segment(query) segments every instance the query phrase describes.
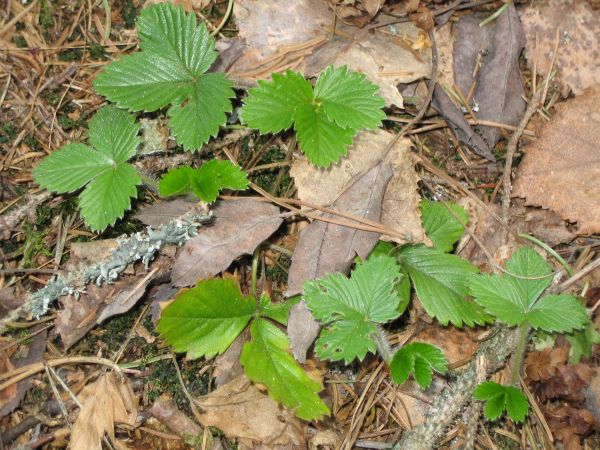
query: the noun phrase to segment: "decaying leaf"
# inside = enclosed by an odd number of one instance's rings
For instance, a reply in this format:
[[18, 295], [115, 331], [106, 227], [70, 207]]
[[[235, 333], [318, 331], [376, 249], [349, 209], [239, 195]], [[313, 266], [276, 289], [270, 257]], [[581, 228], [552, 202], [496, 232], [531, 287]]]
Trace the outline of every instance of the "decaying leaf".
[[[35, 335], [29, 343], [23, 343], [18, 351], [9, 359], [3, 350], [0, 354], [0, 373], [4, 373], [27, 365], [36, 363], [41, 361], [46, 347], [46, 343], [47, 331], [45, 330]], [[31, 384], [32, 376], [8, 387], [0, 392], [0, 418], [13, 411], [20, 404]], [[42, 324], [38, 324], [30, 331], [35, 332], [44, 327]]]
[[[525, 109], [524, 90], [520, 77], [519, 62], [520, 55], [525, 45], [525, 37], [520, 21], [513, 3], [508, 3], [507, 9], [497, 18], [493, 27], [493, 35], [490, 39], [490, 46], [483, 66], [479, 74], [473, 101], [480, 106], [477, 118], [498, 123], [513, 125], [518, 124]], [[498, 130], [494, 127], [480, 126], [483, 137], [492, 148], [499, 139]]]
[[[349, 269], [355, 256], [366, 258], [376, 243], [379, 237], [379, 233], [361, 230], [317, 220], [315, 220], [303, 230], [294, 252], [288, 278], [288, 297], [302, 292], [303, 283], [308, 280], [320, 278], [331, 273], [341, 272], [346, 273]], [[363, 174], [355, 178], [333, 204], [332, 209], [346, 212], [358, 217], [378, 221], [381, 216], [383, 196], [388, 183], [392, 175], [391, 165], [385, 162], [380, 162]], [[325, 217], [334, 217], [330, 214], [324, 214]]]
[[287, 331], [290, 341], [291, 349], [295, 359], [301, 363], [306, 363], [306, 354], [308, 349], [319, 335], [320, 329], [320, 324], [313, 316], [304, 300], [303, 300], [291, 308], [288, 320]]
[[514, 185], [513, 195], [525, 198], [527, 204], [540, 206], [554, 210], [563, 218], [578, 224], [578, 233], [583, 234], [600, 232], [600, 209], [597, 204], [600, 197], [600, 185], [598, 181], [600, 162], [598, 155], [598, 142], [600, 142], [600, 89], [597, 88], [557, 106], [557, 112], [550, 122], [544, 125], [537, 141], [525, 148], [525, 156], [518, 169]]
[[285, 408], [280, 408], [278, 404], [242, 375], [205, 396], [198, 399], [198, 404], [202, 409], [202, 413], [199, 419], [204, 426], [213, 426], [222, 430], [227, 437], [240, 439], [243, 441], [267, 445], [270, 449], [280, 445], [304, 445], [306, 434], [305, 427], [292, 411]]
[[184, 198], [173, 198], [175, 199], [161, 201], [145, 208], [136, 213], [134, 217], [145, 224], [155, 228], [165, 224], [171, 220], [190, 212], [196, 208], [204, 214], [208, 212], [206, 206], [199, 206], [199, 202]]
[[137, 416], [137, 400], [129, 381], [121, 382], [113, 372], [102, 375], [96, 382], [87, 386], [81, 391], [79, 398], [82, 403], [82, 407], [72, 429], [70, 446], [71, 450], [87, 450], [101, 448], [101, 440], [105, 434], [114, 439], [114, 423], [123, 423], [134, 426]]
[[283, 221], [279, 214], [278, 208], [270, 204], [251, 199], [239, 199], [241, 200], [220, 201], [213, 210], [214, 220], [212, 224], [201, 228], [198, 236], [188, 240], [180, 252], [174, 264], [171, 277], [173, 284], [180, 287], [193, 285], [201, 279], [209, 278], [224, 270], [239, 256], [245, 254], [251, 254], [257, 246], [277, 230]]
[[382, 237], [399, 243], [412, 242], [417, 243], [426, 241], [425, 233], [422, 228], [419, 207], [420, 197], [417, 191], [419, 178], [410, 155], [410, 141], [406, 139], [398, 141], [385, 155], [386, 148], [395, 135], [383, 130], [361, 132], [355, 139], [347, 157], [341, 160], [339, 164], [332, 166], [327, 169], [319, 169], [305, 160], [296, 160], [292, 166], [291, 172], [298, 190], [299, 199], [314, 204], [327, 206], [332, 204], [345, 190], [353, 178], [367, 171], [383, 160], [389, 162], [392, 170], [392, 176], [385, 190], [382, 206], [381, 223], [405, 235], [406, 239], [395, 237]]
[[179, 435], [199, 436], [202, 432], [202, 428], [189, 418], [188, 418], [186, 414], [179, 410], [175, 402], [171, 399], [163, 395], [156, 400], [153, 404], [150, 411], [153, 416], [167, 426], [171, 430]]
[[532, 69], [536, 64], [538, 73], [546, 76], [550, 67], [554, 51], [557, 28], [560, 40], [554, 70], [558, 69], [556, 80], [561, 88], [562, 93], [566, 96], [570, 87], [575, 95], [580, 95], [588, 88], [600, 83], [600, 53], [598, 49], [600, 45], [600, 16], [586, 0], [543, 0], [532, 3], [522, 10], [520, 14], [527, 40], [526, 47], [528, 63]]
[[489, 46], [489, 28], [480, 27], [479, 23], [485, 18], [479, 15], [469, 14], [461, 17], [457, 22], [453, 30], [455, 37], [453, 48], [453, 59], [454, 79], [456, 86], [462, 96], [466, 99], [471, 91], [475, 86], [476, 77], [483, 62], [484, 53]]
[[[63, 307], [58, 313], [56, 320], [56, 325], [65, 349], [69, 348], [87, 334], [88, 331], [98, 324], [115, 315], [124, 313], [131, 309], [144, 294], [152, 281], [168, 273], [172, 264], [172, 258], [160, 255], [153, 262], [151, 272], [146, 272], [142, 266], [138, 273], [125, 274], [112, 284], [99, 286], [93, 284], [89, 284], [79, 298], [69, 295], [60, 299]], [[71, 263], [75, 265], [79, 265], [78, 258], [74, 257]]]
[[351, 69], [365, 73], [369, 79], [380, 86], [382, 96], [388, 105], [402, 106], [402, 97], [395, 86], [401, 83], [408, 83], [431, 75], [431, 59], [429, 50], [422, 55], [407, 49], [402, 39], [418, 40], [421, 30], [412, 23], [401, 23], [394, 26], [396, 35], [380, 33], [365, 33], [360, 39], [352, 40], [361, 29], [338, 21], [336, 25], [336, 38], [330, 39], [334, 15], [327, 2], [319, 0], [282, 0], [275, 2], [258, 2], [250, 0], [241, 0], [234, 3], [234, 14], [240, 35], [246, 39], [248, 50], [231, 68], [231, 77], [252, 82], [288, 67], [292, 67], [307, 76], [314, 76], [330, 64], [337, 66], [346, 65]]
[[495, 161], [495, 158], [487, 144], [480, 135], [475, 132], [465, 118], [462, 112], [455, 105], [442, 88], [439, 85], [434, 88], [434, 95], [432, 101], [432, 105], [444, 118], [459, 140], [476, 154], [485, 158], [491, 161]]

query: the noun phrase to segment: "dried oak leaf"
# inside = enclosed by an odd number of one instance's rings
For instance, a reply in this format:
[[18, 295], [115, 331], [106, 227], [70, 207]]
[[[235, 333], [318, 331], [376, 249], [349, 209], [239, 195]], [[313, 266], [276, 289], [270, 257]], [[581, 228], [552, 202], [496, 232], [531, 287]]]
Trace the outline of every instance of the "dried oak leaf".
[[575, 95], [580, 95], [588, 88], [600, 83], [600, 16], [586, 0], [543, 0], [532, 3], [521, 11], [521, 18], [527, 39], [526, 50], [528, 63], [530, 67], [536, 66], [538, 73], [545, 76], [550, 68], [554, 51], [557, 28], [560, 40], [554, 69], [558, 69], [556, 80], [561, 88], [562, 93], [566, 96], [570, 88]]
[[578, 233], [584, 234], [600, 232], [600, 209], [597, 204], [600, 197], [600, 185], [598, 181], [600, 166], [598, 147], [600, 140], [600, 88], [596, 88], [580, 96], [558, 105], [556, 115], [542, 129], [538, 140], [525, 148], [525, 157], [519, 166], [514, 184], [513, 195], [526, 198], [526, 204], [539, 206], [552, 209], [565, 219], [578, 224]]
[[194, 285], [201, 279], [209, 278], [226, 269], [240, 255], [252, 253], [258, 245], [271, 236], [279, 227], [283, 221], [276, 206], [263, 202], [251, 199], [241, 199], [228, 201], [220, 201], [213, 210], [214, 220], [212, 224], [202, 227], [197, 236], [187, 241], [178, 255], [173, 266], [171, 278], [174, 285], [181, 287]]
[[129, 381], [121, 382], [114, 373], [108, 373], [103, 375], [94, 383], [85, 387], [79, 395], [82, 405], [80, 412], [73, 426], [69, 448], [73, 450], [101, 449], [101, 440], [106, 433], [114, 440], [114, 426], [115, 422], [134, 425], [137, 417], [137, 409], [138, 401]]
[[294, 446], [305, 445], [306, 434], [305, 427], [292, 411], [286, 408], [280, 408], [278, 404], [242, 375], [223, 385], [212, 392], [198, 399], [198, 405], [203, 409], [199, 419], [202, 425], [218, 427], [228, 438], [234, 438], [257, 444], [264, 444], [271, 448], [282, 445], [289, 445]]

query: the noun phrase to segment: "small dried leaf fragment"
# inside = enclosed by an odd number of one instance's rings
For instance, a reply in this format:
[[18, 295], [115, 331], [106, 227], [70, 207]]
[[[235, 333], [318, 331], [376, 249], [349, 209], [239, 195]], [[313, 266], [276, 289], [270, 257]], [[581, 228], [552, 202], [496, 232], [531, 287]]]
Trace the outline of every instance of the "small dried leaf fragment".
[[556, 31], [558, 27], [560, 41], [554, 69], [558, 69], [556, 79], [565, 97], [570, 87], [575, 95], [580, 95], [588, 88], [600, 83], [600, 53], [598, 49], [600, 45], [600, 16], [586, 0], [545, 0], [532, 3], [521, 11], [521, 17], [527, 40], [526, 48], [529, 67], [537, 66], [538, 73], [545, 76], [550, 68], [554, 51]]
[[202, 412], [200, 419], [202, 425], [216, 427], [223, 431], [227, 437], [249, 440], [256, 444], [263, 444], [271, 448], [282, 445], [295, 446], [304, 444], [305, 434], [302, 423], [294, 415], [292, 411], [281, 407], [244, 376], [240, 376], [221, 386], [209, 394], [198, 399]]
[[175, 285], [180, 287], [193, 285], [199, 280], [211, 277], [224, 270], [240, 255], [252, 253], [256, 247], [278, 229], [283, 220], [279, 215], [278, 208], [267, 203], [249, 199], [222, 201], [217, 204], [213, 211], [215, 219], [212, 225], [202, 227], [199, 231], [199, 235], [187, 241], [175, 261], [172, 272], [172, 280]]
[[557, 112], [550, 122], [544, 126], [537, 141], [525, 148], [525, 157], [518, 169], [512, 195], [525, 198], [527, 204], [540, 206], [552, 209], [565, 219], [577, 223], [579, 234], [590, 234], [600, 232], [600, 209], [597, 204], [600, 197], [600, 185], [597, 180], [599, 171], [598, 146], [600, 139], [600, 88], [596, 88], [557, 106]]
[[114, 423], [123, 423], [134, 426], [137, 415], [137, 400], [129, 381], [122, 383], [113, 372], [103, 375], [94, 383], [85, 387], [79, 397], [82, 402], [82, 408], [73, 426], [71, 435], [70, 450], [86, 450], [100, 448], [103, 436], [107, 434], [114, 439]]

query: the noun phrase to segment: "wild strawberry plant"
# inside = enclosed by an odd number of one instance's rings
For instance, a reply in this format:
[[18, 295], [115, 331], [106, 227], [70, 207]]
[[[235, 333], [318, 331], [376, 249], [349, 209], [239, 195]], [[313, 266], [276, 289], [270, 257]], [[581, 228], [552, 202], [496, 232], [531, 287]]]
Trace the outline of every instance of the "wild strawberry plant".
[[242, 110], [242, 120], [250, 127], [259, 129], [262, 134], [279, 132], [294, 127], [300, 147], [310, 162], [318, 166], [325, 167], [336, 162], [347, 153], [347, 147], [352, 144], [353, 138], [359, 130], [379, 128], [386, 116], [382, 109], [384, 101], [377, 93], [378, 87], [367, 79], [363, 74], [349, 71], [345, 66], [337, 68], [330, 66], [321, 73], [313, 87], [300, 73], [289, 70], [284, 74], [272, 74], [272, 81], [259, 81], [257, 88], [250, 89]]
[[193, 13], [185, 13], [183, 8], [167, 3], [154, 4], [142, 10], [137, 21], [137, 29], [141, 50], [108, 65], [97, 77], [93, 84], [95, 91], [121, 107], [133, 111], [154, 111], [168, 106], [169, 125], [172, 133], [185, 150], [196, 151], [212, 137], [218, 135], [219, 127], [226, 122], [226, 114], [232, 110], [231, 98], [235, 97], [232, 84], [223, 73], [206, 73], [217, 58], [214, 40], [209, 34], [204, 23], [198, 24]]

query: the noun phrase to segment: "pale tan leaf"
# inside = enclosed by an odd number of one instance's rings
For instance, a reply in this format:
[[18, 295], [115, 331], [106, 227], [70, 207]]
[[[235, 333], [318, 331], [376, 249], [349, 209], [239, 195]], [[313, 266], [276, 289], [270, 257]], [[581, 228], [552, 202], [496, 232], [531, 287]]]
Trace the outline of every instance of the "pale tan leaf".
[[582, 95], [558, 105], [556, 114], [541, 130], [537, 141], [525, 148], [525, 157], [519, 166], [514, 185], [513, 196], [525, 197], [527, 204], [540, 206], [554, 210], [563, 218], [578, 224], [578, 233], [584, 234], [600, 232], [600, 185], [597, 178], [600, 173], [600, 160], [598, 146], [600, 139], [600, 88], [587, 91]]
[[240, 376], [198, 400], [201, 407], [202, 413], [199, 419], [204, 426], [213, 426], [222, 430], [227, 437], [248, 440], [256, 444], [266, 444], [270, 449], [282, 445], [305, 445], [305, 425], [295, 417], [292, 411], [281, 407], [265, 393], [261, 392], [258, 388], [243, 376]]
[[559, 69], [556, 78], [561, 88], [563, 95], [567, 95], [570, 88], [575, 95], [580, 95], [588, 88], [600, 83], [600, 14], [592, 8], [589, 1], [583, 0], [545, 0], [533, 2], [521, 11], [521, 17], [527, 40], [526, 48], [528, 63], [531, 68], [536, 64], [538, 73], [546, 76], [550, 67], [554, 51], [555, 39], [557, 28], [560, 41], [554, 70]]
[[391, 165], [393, 174], [384, 195], [381, 220], [384, 225], [407, 236], [406, 241], [396, 237], [382, 237], [400, 243], [404, 243], [409, 240], [415, 243], [424, 242], [426, 238], [421, 223], [419, 207], [420, 197], [417, 192], [419, 178], [410, 155], [410, 141], [404, 138], [398, 142], [385, 154], [387, 146], [395, 135], [383, 130], [361, 132], [355, 139], [347, 157], [341, 160], [339, 164], [334, 165], [327, 169], [317, 168], [306, 160], [296, 160], [290, 170], [298, 191], [298, 199], [315, 204], [329, 206], [342, 194], [351, 180], [359, 174], [367, 171], [382, 160], [388, 161]]
[[137, 399], [128, 380], [122, 383], [114, 373], [108, 373], [101, 376], [97, 381], [83, 389], [79, 397], [82, 402], [82, 407], [73, 426], [69, 448], [73, 450], [92, 450], [101, 448], [101, 440], [105, 434], [114, 439], [114, 423], [121, 423], [134, 425], [137, 417]]

